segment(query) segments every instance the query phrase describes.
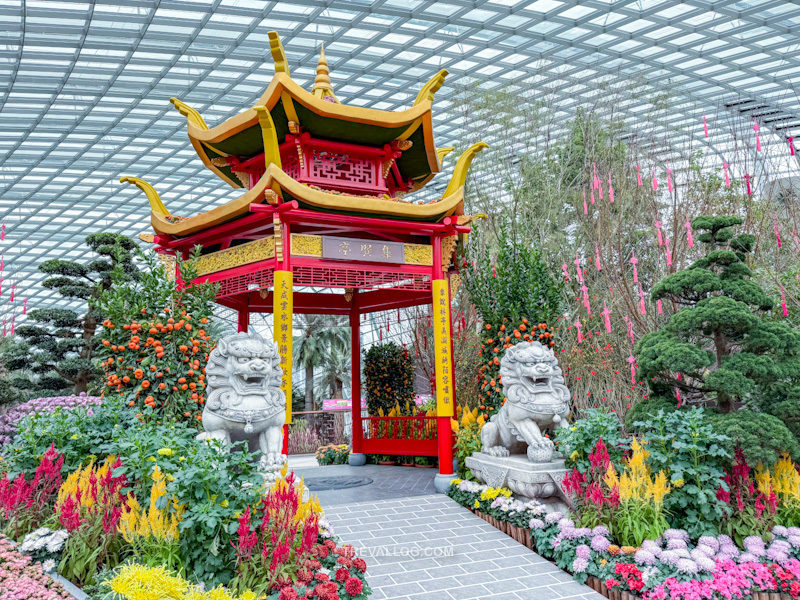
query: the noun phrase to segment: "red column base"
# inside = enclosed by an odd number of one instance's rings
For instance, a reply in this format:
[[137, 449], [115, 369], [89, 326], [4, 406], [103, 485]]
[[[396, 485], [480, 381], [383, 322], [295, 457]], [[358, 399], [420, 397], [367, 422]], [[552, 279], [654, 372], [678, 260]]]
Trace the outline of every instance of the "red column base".
[[439, 472], [440, 475], [453, 475], [453, 445], [451, 431], [450, 417], [437, 417], [437, 436], [438, 440]]
[[289, 440], [289, 433], [288, 424], [284, 424], [283, 429], [282, 453], [283, 454], [288, 456]]

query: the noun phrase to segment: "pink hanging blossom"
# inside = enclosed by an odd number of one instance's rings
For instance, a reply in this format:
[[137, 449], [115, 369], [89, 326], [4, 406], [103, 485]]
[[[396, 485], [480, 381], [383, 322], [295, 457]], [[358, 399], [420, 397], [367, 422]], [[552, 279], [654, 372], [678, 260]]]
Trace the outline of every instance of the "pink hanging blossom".
[[638, 277], [637, 266], [638, 260], [635, 255], [635, 253], [633, 253], [632, 257], [629, 261], [633, 266], [633, 279], [634, 283], [638, 283]]
[[599, 247], [597, 243], [595, 243], [596, 249], [596, 268], [599, 272], [602, 268]]
[[615, 198], [614, 195], [614, 191], [611, 179], [611, 175], [610, 172], [608, 177], [609, 193], [609, 199], [610, 203], [614, 203]]
[[595, 203], [594, 189], [591, 189], [590, 192], [590, 202], [593, 206]]
[[600, 183], [599, 179], [597, 175], [596, 163], [593, 162], [592, 165], [593, 170], [593, 174], [592, 189], [599, 189], [600, 185]]
[[692, 231], [692, 227], [690, 221], [687, 216], [687, 221], [686, 221], [685, 226], [687, 229], [688, 248], [693, 248], [694, 246]]
[[655, 167], [652, 167], [652, 187], [653, 191], [657, 191], [659, 188], [656, 175]]
[[580, 265], [581, 261], [576, 252], [576, 257], [575, 261], [573, 261], [576, 266], [577, 274], [577, 281], [580, 283], [584, 282], [583, 281], [583, 274]]
[[610, 320], [609, 316], [611, 313], [606, 304], [606, 302], [604, 299], [604, 309], [601, 314], [604, 316], [604, 322], [605, 328], [607, 333], [611, 333], [612, 329], [611, 328]]
[[784, 289], [782, 287], [781, 290], [781, 300], [782, 314], [783, 318], [788, 316], [788, 312], [785, 297]]
[[662, 300], [658, 298], [657, 303], [657, 310], [658, 314], [663, 314]]
[[704, 135], [707, 139], [709, 137], [709, 133], [708, 128], [706, 116], [705, 111], [703, 114], [704, 131]]
[[637, 179], [637, 184], [639, 187], [643, 186], [642, 177], [641, 179], [640, 165], [638, 164], [636, 165]]
[[790, 151], [790, 155], [793, 156], [795, 155], [794, 140], [794, 138], [790, 136], [787, 139]]
[[569, 283], [571, 280], [570, 275], [569, 275], [566, 263], [565, 262], [562, 266], [562, 270], [564, 275], [565, 281], [565, 283]]
[[584, 338], [583, 337], [581, 332], [581, 328], [582, 326], [579, 320], [577, 320], [574, 325], [577, 330], [577, 343], [582, 343]]
[[774, 232], [776, 236], [778, 249], [782, 247], [782, 242], [781, 240], [779, 227], [776, 215], [775, 216], [775, 213], [772, 214], [774, 226]]
[[589, 300], [588, 293], [588, 289], [585, 283], [580, 288], [583, 294], [583, 303], [586, 310], [589, 315], [591, 314], [591, 310]]
[[668, 190], [670, 194], [673, 192], [673, 184], [671, 176], [672, 172], [670, 168], [666, 166], [667, 176]]
[[675, 386], [674, 390], [676, 395], [677, 401], [677, 407], [680, 408], [682, 404], [682, 400], [679, 388]]
[[23, 302], [23, 315], [26, 315], [27, 313], [27, 304], [28, 300], [26, 297]]
[[662, 223], [660, 220], [656, 220], [655, 224], [656, 230], [657, 228], [658, 245], [661, 246], [663, 245], [663, 240], [661, 228], [662, 227]]
[[602, 180], [599, 180], [598, 178], [598, 184], [599, 200], [603, 200], [603, 193]]
[[5, 232], [6, 226], [4, 221], [3, 220], [2, 227], [0, 230], [0, 241], [4, 241], [5, 237]]
[[747, 195], [752, 195], [751, 182], [751, 175], [745, 173], [744, 177], [746, 181], [747, 191]]
[[754, 118], [753, 129], [755, 133], [756, 141], [756, 149], [759, 153], [761, 150], [761, 143], [759, 133], [760, 126], [758, 124]]
[[12, 286], [10, 298], [10, 302], [13, 303], [15, 298], [15, 290], [16, 286], [15, 282]]
[[10, 330], [10, 335], [13, 336], [14, 336], [15, 328], [15, 315], [12, 315], [11, 325]]
[[4, 254], [0, 255], [0, 273], [3, 271], [4, 267]]
[[586, 196], [585, 192], [585, 188], [584, 186], [583, 193], [583, 200], [584, 214], [587, 215], [588, 215], [588, 208]]
[[669, 247], [669, 238], [665, 238], [665, 246], [666, 258], [667, 266], [672, 266], [672, 253]]
[[729, 164], [727, 163], [723, 163], [724, 181], [725, 188], [726, 187], [730, 187], [731, 184], [728, 170], [729, 168]]
[[631, 343], [633, 345], [635, 342], [633, 330], [633, 323], [631, 319], [627, 316], [625, 316], [624, 319], [626, 323], [627, 329], [627, 333]]
[[633, 384], [636, 384], [636, 370], [635, 363], [636, 359], [634, 357], [631, 353], [627, 360], [630, 364], [631, 372], [631, 379]]
[[644, 297], [645, 299], [645, 294], [641, 288], [638, 294], [640, 299], [639, 304], [640, 313], [643, 315], [647, 314], [646, 313], [646, 307]]

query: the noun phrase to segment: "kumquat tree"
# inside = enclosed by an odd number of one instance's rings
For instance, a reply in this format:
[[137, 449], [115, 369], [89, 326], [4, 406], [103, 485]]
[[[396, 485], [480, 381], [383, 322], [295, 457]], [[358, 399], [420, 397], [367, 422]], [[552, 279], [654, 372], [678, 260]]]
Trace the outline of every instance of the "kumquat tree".
[[[106, 380], [106, 394], [118, 394], [129, 407], [135, 407], [143, 418], [151, 418], [158, 421], [188, 419], [198, 423], [202, 420], [202, 410], [205, 399], [205, 363], [216, 342], [208, 331], [215, 294], [214, 284], [205, 283], [181, 289], [153, 253], [140, 253], [146, 268], [138, 281], [120, 281], [103, 293], [99, 300], [99, 309], [106, 316], [99, 355]], [[176, 266], [184, 281], [190, 281], [197, 277], [198, 248], [188, 261], [179, 260]]]

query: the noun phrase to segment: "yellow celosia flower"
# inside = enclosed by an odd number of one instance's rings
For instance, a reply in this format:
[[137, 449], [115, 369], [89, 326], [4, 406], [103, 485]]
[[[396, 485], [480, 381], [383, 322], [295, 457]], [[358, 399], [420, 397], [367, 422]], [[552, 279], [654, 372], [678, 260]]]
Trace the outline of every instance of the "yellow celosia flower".
[[758, 489], [761, 493], [768, 497], [770, 496], [773, 490], [772, 479], [770, 472], [764, 469], [763, 465], [760, 462], [757, 466], [755, 473], [755, 477]]
[[671, 489], [667, 482], [666, 472], [662, 470], [658, 474], [652, 487], [652, 495], [654, 502], [658, 505], [662, 504], [664, 496], [671, 491]]
[[800, 502], [800, 476], [794, 464], [788, 455], [784, 454], [783, 456], [774, 467], [772, 479], [775, 492], [780, 496], [781, 500], [788, 501]]
[[457, 420], [451, 418], [450, 420], [451, 424], [451, 428], [454, 433], [458, 434], [459, 432], [459, 424]]
[[476, 421], [480, 429], [481, 428], [485, 425], [485, 420], [482, 414], [477, 419]]
[[612, 489], [619, 487], [620, 482], [615, 469], [612, 462], [612, 464], [609, 464], [607, 471], [604, 477], [604, 482], [606, 486]]
[[175, 541], [179, 539], [178, 526], [185, 508], [178, 505], [174, 498], [161, 509], [158, 508], [159, 501], [166, 495], [166, 477], [157, 465], [151, 476], [153, 483], [151, 488], [150, 501], [148, 510], [143, 511], [137, 500], [131, 494], [128, 498], [127, 503], [128, 510], [123, 513], [118, 528], [128, 543], [133, 543], [138, 539], [147, 540], [152, 537], [154, 540]]

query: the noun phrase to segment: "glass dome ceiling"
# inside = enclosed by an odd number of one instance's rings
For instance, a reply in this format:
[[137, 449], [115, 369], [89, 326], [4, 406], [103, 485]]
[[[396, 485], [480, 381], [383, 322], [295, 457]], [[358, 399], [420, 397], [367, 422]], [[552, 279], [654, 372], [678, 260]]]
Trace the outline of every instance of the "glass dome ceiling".
[[[119, 184], [120, 175], [140, 176], [155, 186], [174, 214], [194, 214], [239, 196], [205, 169], [187, 141], [185, 120], [168, 102], [174, 96], [188, 103], [213, 125], [255, 103], [274, 73], [266, 32], [279, 31], [295, 81], [310, 90], [320, 43], [324, 43], [336, 94], [343, 103], [395, 110], [411, 105], [421, 85], [442, 67], [451, 71], [433, 106], [438, 146], [457, 140], [459, 128], [452, 101], [459, 88], [475, 82], [486, 88], [523, 82], [558, 94], [571, 110], [597, 91], [583, 82], [605, 80], [613, 84], [633, 78], [646, 80], [655, 92], [668, 91], [683, 102], [668, 124], [702, 137], [702, 111], [713, 102], [756, 118], [781, 137], [800, 133], [800, 96], [792, 90], [800, 81], [800, 7], [797, 3], [771, 0], [592, 0], [587, 2], [550, 0], [355, 0], [266, 2], [261, 0], [104, 0], [100, 2], [28, 0], [0, 0], [0, 214], [5, 224], [3, 287], [0, 312], [21, 314], [21, 300], [28, 297], [28, 308], [45, 308], [61, 298], [42, 287], [37, 265], [50, 258], [90, 261], [82, 238], [100, 230], [134, 235], [150, 231], [148, 201], [136, 188]], [[9, 288], [16, 285], [17, 302], [9, 304]], [[633, 105], [621, 109], [636, 113]]]

